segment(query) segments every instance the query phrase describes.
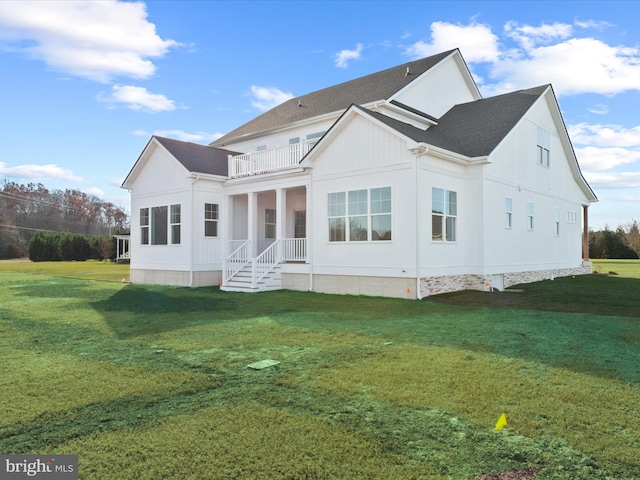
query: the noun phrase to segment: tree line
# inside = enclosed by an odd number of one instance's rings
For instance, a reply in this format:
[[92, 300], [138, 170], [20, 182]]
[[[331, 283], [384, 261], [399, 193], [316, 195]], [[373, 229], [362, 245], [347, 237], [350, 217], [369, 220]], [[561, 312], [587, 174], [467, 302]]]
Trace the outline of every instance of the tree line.
[[603, 230], [589, 232], [589, 254], [590, 258], [599, 259], [636, 259], [640, 258], [640, 225], [636, 220], [620, 226], [614, 231], [610, 230], [607, 225]]
[[57, 234], [67, 233], [92, 237], [110, 237], [114, 234], [128, 232], [129, 218], [124, 209], [110, 202], [106, 202], [93, 195], [74, 189], [56, 189], [50, 190], [40, 183], [21, 184], [5, 179], [0, 183], [0, 258], [14, 258], [26, 255], [31, 241], [38, 232]]

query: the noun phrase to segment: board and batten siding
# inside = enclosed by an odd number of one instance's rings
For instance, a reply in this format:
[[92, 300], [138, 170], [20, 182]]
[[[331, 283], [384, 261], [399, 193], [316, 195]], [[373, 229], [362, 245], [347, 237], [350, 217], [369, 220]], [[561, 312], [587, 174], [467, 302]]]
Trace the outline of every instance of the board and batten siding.
[[472, 92], [462, 76], [459, 68], [454, 58], [450, 57], [432, 68], [421, 78], [411, 83], [411, 87], [405, 89], [393, 98], [398, 101], [437, 118], [441, 116], [455, 105], [469, 102], [475, 100]]
[[[407, 142], [392, 132], [360, 114], [356, 114], [340, 127], [342, 131], [327, 144], [312, 165], [313, 225], [313, 251], [314, 273], [319, 274], [394, 277], [415, 277], [415, 234], [414, 167], [415, 157], [409, 152]], [[392, 198], [392, 241], [343, 242], [329, 242], [328, 213], [328, 195], [332, 193], [391, 186]]]
[[[508, 272], [579, 267], [581, 263], [581, 205], [590, 203], [574, 179], [566, 153], [563, 148], [555, 122], [542, 98], [533, 107], [490, 157], [490, 164], [485, 166], [484, 207], [485, 229], [485, 272]], [[537, 164], [537, 147], [539, 126], [550, 133], [550, 160], [549, 167]], [[512, 198], [512, 227], [506, 227], [506, 197]], [[533, 229], [528, 228], [527, 202], [533, 202]], [[559, 236], [555, 230], [555, 209], [559, 209]], [[567, 212], [574, 212], [577, 218], [575, 223], [567, 222]]]

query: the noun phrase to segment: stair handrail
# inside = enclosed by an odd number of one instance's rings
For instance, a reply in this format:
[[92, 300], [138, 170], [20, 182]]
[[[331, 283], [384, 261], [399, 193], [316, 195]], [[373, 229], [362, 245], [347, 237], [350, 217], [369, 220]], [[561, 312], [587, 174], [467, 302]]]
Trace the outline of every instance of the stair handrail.
[[256, 288], [259, 281], [261, 280], [281, 262], [280, 247], [281, 241], [279, 239], [275, 241], [257, 257], [251, 260], [252, 266], [252, 288]]
[[250, 250], [251, 240], [246, 240], [229, 255], [223, 259], [223, 284], [225, 284], [242, 269], [251, 262], [248, 253]]

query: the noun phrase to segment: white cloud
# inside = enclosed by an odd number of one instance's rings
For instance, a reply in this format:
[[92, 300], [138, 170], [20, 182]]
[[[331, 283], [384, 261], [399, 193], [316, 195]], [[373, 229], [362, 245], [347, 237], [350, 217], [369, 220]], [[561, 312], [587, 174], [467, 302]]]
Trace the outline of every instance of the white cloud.
[[574, 144], [607, 147], [633, 147], [640, 148], [640, 126], [636, 126], [631, 128], [626, 128], [620, 125], [608, 125], [580, 123], [575, 125], [568, 126], [567, 130]]
[[132, 133], [137, 136], [143, 136], [147, 137], [153, 135], [176, 139], [178, 140], [196, 143], [209, 143], [223, 136], [223, 133], [215, 133], [199, 132], [191, 133], [180, 130], [155, 130], [154, 132], [150, 133], [144, 130], [136, 130]]
[[558, 23], [550, 24], [543, 24], [538, 27], [527, 25], [520, 26], [515, 22], [507, 22], [504, 29], [506, 35], [520, 43], [523, 48], [529, 50], [539, 43], [549, 43], [557, 39], [564, 39], [569, 37], [573, 32], [573, 26], [569, 24]]
[[587, 110], [591, 113], [599, 115], [603, 115], [608, 113], [609, 112], [609, 108], [607, 105], [603, 104], [598, 104]]
[[640, 172], [612, 172], [608, 173], [600, 172], [584, 172], [585, 178], [594, 189], [629, 189], [640, 188]]
[[101, 94], [97, 97], [99, 101], [109, 103], [113, 105], [118, 104], [123, 104], [129, 109], [154, 113], [165, 111], [171, 111], [175, 109], [174, 101], [161, 94], [156, 94], [148, 92], [146, 88], [133, 86], [123, 86], [113, 85], [111, 95]]
[[589, 146], [591, 147], [576, 148], [575, 152], [582, 170], [591, 172], [608, 170], [621, 165], [626, 165], [633, 164], [640, 161], [640, 151], [624, 148], [617, 147], [603, 148]]
[[358, 43], [355, 50], [342, 50], [335, 55], [335, 67], [346, 69], [348, 67], [348, 63], [353, 60], [357, 60], [361, 58], [361, 54], [363, 47], [362, 43]]
[[42, 1], [21, 0], [17, 1], [0, 1], [0, 39], [7, 49], [25, 54], [32, 58], [44, 61], [52, 69], [101, 82], [108, 82], [112, 77], [119, 76], [138, 78], [147, 78], [155, 74], [156, 66], [148, 59], [162, 57], [172, 47], [180, 45], [173, 40], [165, 40], [158, 36], [155, 25], [147, 20], [146, 5], [141, 2], [122, 2], [113, 0], [57, 1], [50, 0]]
[[22, 165], [13, 167], [9, 167], [4, 163], [0, 161], [0, 174], [13, 178], [20, 178], [32, 180], [44, 180], [51, 179], [60, 180], [68, 182], [78, 183], [84, 181], [83, 178], [74, 175], [71, 170], [64, 169], [54, 164], [40, 165]]
[[251, 105], [261, 111], [266, 111], [294, 97], [291, 93], [286, 93], [276, 88], [251, 85], [251, 96], [253, 96], [253, 100], [251, 101]]
[[491, 30], [491, 26], [475, 23], [465, 26], [459, 24], [455, 25], [447, 22], [432, 22], [431, 27], [431, 42], [418, 41], [406, 49], [405, 53], [415, 59], [424, 57], [459, 47], [466, 61], [471, 62], [496, 62], [500, 57], [498, 38]]
[[97, 187], [90, 187], [82, 191], [90, 195], [93, 195], [100, 198], [104, 198], [105, 194], [105, 192], [101, 189]]

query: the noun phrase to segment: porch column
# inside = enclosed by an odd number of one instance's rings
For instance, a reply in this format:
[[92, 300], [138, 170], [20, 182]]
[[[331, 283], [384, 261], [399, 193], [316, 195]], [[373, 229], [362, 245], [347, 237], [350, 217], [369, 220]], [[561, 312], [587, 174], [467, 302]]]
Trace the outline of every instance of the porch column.
[[588, 218], [588, 205], [583, 205], [583, 234], [582, 241], [583, 261], [588, 263], [589, 259], [589, 241]]
[[276, 191], [276, 241], [286, 237], [286, 190], [279, 187]]
[[254, 191], [247, 194], [248, 200], [248, 221], [247, 238], [251, 243], [250, 256], [254, 259], [257, 255], [257, 213], [258, 209], [257, 200], [257, 195]]
[[233, 201], [233, 197], [228, 195], [224, 195], [220, 204], [219, 219], [220, 227], [218, 231], [218, 234], [221, 241], [222, 249], [222, 258], [225, 258], [232, 253], [233, 249], [231, 245], [231, 241], [233, 237], [232, 228], [232, 223], [233, 213], [232, 209]]

